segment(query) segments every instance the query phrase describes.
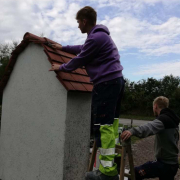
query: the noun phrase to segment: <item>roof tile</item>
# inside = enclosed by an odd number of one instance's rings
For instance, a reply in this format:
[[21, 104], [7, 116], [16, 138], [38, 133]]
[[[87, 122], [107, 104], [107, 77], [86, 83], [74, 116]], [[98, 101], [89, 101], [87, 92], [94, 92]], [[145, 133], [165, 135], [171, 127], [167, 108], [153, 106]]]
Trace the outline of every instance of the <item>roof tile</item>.
[[82, 76], [84, 80], [84, 82], [89, 83], [90, 82], [90, 78], [87, 76]]
[[87, 91], [85, 87], [80, 83], [75, 82], [71, 82], [72, 85], [76, 90], [81, 91]]
[[[24, 36], [23, 40], [12, 53], [8, 66], [7, 66], [3, 77], [0, 82], [0, 92], [3, 92], [3, 90], [7, 83], [12, 71], [17, 59], [18, 55], [27, 47], [30, 42], [32, 43], [36, 43], [44, 47], [44, 50], [51, 64], [56, 64], [61, 65], [62, 63], [66, 63], [70, 61], [72, 58], [76, 57], [75, 55], [64, 52], [60, 50], [56, 50], [47, 45], [50, 43], [57, 43], [47, 38], [45, 38], [39, 37], [30, 33], [26, 33]], [[80, 91], [91, 92], [93, 87], [92, 83], [91, 83], [86, 71], [83, 66], [83, 68], [79, 68], [75, 70], [72, 72], [55, 72], [57, 75], [57, 77], [64, 87], [69, 91]]]
[[72, 74], [71, 74], [74, 79], [74, 80], [78, 82], [78, 81], [81, 82], [86, 82], [82, 75]]
[[87, 75], [88, 75], [85, 69], [82, 69], [82, 70], [86, 76]]
[[63, 81], [64, 84], [67, 90], [74, 90], [72, 91], [76, 90], [73, 86], [70, 81]]
[[44, 48], [50, 52], [54, 52], [60, 55], [71, 59], [77, 56], [74, 55], [66, 52], [62, 52], [64, 51], [54, 49], [46, 45], [44, 45]]
[[58, 54], [51, 53], [46, 51], [46, 53], [51, 60], [60, 61], [58, 62], [63, 62], [64, 64], [64, 62], [61, 56], [57, 55]]
[[57, 50], [58, 53], [63, 56], [71, 58], [73, 58], [77, 56], [72, 54], [59, 50]]
[[73, 76], [69, 73], [61, 72], [57, 72], [57, 73], [59, 76], [60, 77], [65, 80], [69, 80], [74, 81], [74, 80]]
[[93, 86], [92, 84], [83, 84], [83, 86], [88, 90], [86, 91], [92, 92]]
[[72, 58], [69, 58], [61, 56], [62, 60], [63, 58], [64, 63], [68, 63], [71, 59]]
[[74, 71], [72, 72], [84, 75], [88, 75], [82, 70], [84, 69], [79, 68]]

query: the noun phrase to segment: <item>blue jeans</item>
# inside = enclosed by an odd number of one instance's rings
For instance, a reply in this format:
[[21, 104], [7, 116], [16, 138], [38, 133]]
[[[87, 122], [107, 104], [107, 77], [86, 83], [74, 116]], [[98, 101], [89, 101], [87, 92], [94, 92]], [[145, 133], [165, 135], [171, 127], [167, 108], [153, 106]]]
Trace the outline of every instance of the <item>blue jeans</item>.
[[135, 167], [135, 172], [136, 180], [140, 180], [148, 178], [154, 178], [159, 177], [159, 180], [174, 180], [174, 178], [177, 172], [178, 168], [178, 164], [174, 164], [174, 165], [164, 163], [160, 161], [149, 161], [142, 165], [137, 167]]

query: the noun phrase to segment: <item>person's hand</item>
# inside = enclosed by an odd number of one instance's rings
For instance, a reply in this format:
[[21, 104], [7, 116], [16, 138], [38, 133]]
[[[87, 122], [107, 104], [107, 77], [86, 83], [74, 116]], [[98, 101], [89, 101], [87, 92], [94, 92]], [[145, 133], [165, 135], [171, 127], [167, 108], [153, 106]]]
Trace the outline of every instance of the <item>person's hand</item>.
[[48, 70], [50, 71], [58, 71], [60, 67], [60, 65], [54, 64], [53, 63], [51, 69]]
[[60, 44], [52, 44], [52, 48], [62, 50], [62, 45]]
[[122, 142], [123, 141], [124, 141], [128, 139], [132, 136], [132, 133], [129, 131], [128, 130], [124, 131], [121, 135]]

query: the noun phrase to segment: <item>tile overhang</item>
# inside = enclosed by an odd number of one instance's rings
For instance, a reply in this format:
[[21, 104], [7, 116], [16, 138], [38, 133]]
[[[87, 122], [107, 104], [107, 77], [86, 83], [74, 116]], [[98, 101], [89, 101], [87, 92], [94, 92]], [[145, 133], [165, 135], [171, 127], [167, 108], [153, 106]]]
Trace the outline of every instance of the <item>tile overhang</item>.
[[[29, 43], [33, 43], [41, 45], [44, 49], [44, 51], [46, 54], [50, 63], [52, 64], [55, 63], [60, 65], [68, 62], [73, 58], [77, 56], [60, 50], [56, 50], [47, 45], [49, 44], [47, 43], [57, 43], [53, 41], [44, 37], [39, 37], [33, 34], [26, 32], [23, 39], [21, 42], [12, 53], [8, 64], [5, 70], [5, 72], [0, 82], [0, 92], [3, 93], [3, 89], [4, 89], [7, 83], [12, 71], [17, 59], [19, 54], [27, 47]], [[70, 72], [55, 71], [57, 79], [59, 80], [61, 84], [65, 87], [67, 91], [91, 92], [93, 87], [93, 84], [91, 83], [86, 71], [84, 67], [82, 67]]]

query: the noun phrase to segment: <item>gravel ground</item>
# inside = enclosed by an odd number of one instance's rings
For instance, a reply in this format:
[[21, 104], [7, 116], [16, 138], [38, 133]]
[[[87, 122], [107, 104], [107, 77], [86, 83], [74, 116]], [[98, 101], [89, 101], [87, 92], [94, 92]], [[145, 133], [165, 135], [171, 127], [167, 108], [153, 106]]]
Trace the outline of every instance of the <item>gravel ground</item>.
[[[154, 159], [154, 136], [153, 136], [143, 139], [140, 140], [135, 143], [132, 147], [133, 152], [134, 164], [135, 166], [139, 166], [139, 165], [143, 164], [148, 161], [153, 161]], [[180, 169], [179, 169], [176, 176], [175, 175], [175, 180], [180, 180]], [[158, 180], [158, 178], [154, 179], [150, 179], [153, 180]], [[179, 150], [180, 148], [180, 142], [179, 144]], [[179, 156], [180, 158], [180, 153]]]

